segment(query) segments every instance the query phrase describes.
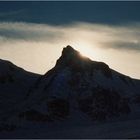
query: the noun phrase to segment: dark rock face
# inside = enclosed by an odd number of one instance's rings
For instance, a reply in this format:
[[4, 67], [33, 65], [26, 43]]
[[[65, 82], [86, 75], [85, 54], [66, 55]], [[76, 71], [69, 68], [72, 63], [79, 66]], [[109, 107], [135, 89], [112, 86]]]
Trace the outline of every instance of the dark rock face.
[[56, 120], [64, 119], [65, 118], [70, 114], [70, 110], [69, 103], [67, 100], [61, 99], [54, 99], [50, 101], [47, 101], [46, 107], [47, 106], [48, 113], [42, 113], [38, 111], [35, 109], [31, 109], [24, 112], [22, 112], [19, 114], [19, 118], [21, 118], [29, 121], [40, 122], [50, 122]]
[[138, 104], [140, 104], [140, 95], [135, 95], [133, 98], [133, 103]]
[[133, 85], [134, 86], [133, 80], [129, 77], [127, 76], [120, 75], [120, 77], [119, 75], [120, 79], [128, 85]]
[[96, 70], [101, 70], [104, 74], [106, 77], [111, 78], [112, 78], [112, 74], [111, 70], [108, 65], [102, 62], [95, 62], [93, 65]]
[[0, 82], [1, 84], [10, 83], [14, 82], [15, 79], [14, 79], [13, 75], [9, 74], [5, 75], [0, 75]]
[[25, 112], [23, 112], [19, 114], [19, 118], [24, 118], [26, 120], [30, 121], [43, 122], [48, 122], [53, 120], [48, 116], [50, 115], [44, 114], [42, 113], [32, 109], [33, 110], [29, 110]]
[[93, 72], [95, 70], [101, 70], [104, 74], [106, 77], [111, 78], [112, 76], [111, 70], [110, 69], [108, 65], [102, 62], [99, 62], [93, 61], [86, 57], [82, 57], [78, 51], [74, 50], [71, 46], [67, 46], [67, 47], [63, 49], [61, 57], [57, 60], [56, 67], [64, 68], [65, 67], [70, 67], [71, 69], [74, 73], [79, 72], [87, 72], [85, 71]]
[[92, 96], [90, 96], [84, 99], [79, 100], [79, 106], [80, 110], [84, 112], [90, 116], [93, 120], [104, 120], [108, 118], [113, 116], [117, 116], [121, 114], [126, 114], [130, 112], [130, 108], [128, 104], [127, 100], [123, 99], [117, 92], [104, 89], [100, 89], [98, 88], [97, 90], [93, 92]]
[[4, 131], [8, 132], [7, 131], [9, 132], [14, 131], [17, 127], [15, 125], [3, 124], [5, 123], [1, 124], [0, 125], [0, 132]]
[[78, 51], [74, 50], [71, 46], [67, 46], [67, 47], [63, 49], [61, 57], [57, 60], [56, 67], [63, 67], [63, 68], [67, 66], [68, 66], [74, 69], [75, 67], [75, 69], [82, 68], [82, 69], [87, 65], [89, 64], [85, 62], [90, 61], [90, 59], [86, 58], [82, 58], [82, 57]]
[[61, 65], [64, 66], [69, 65], [73, 65], [74, 62], [75, 64], [77, 60], [75, 59], [78, 58], [79, 58], [80, 54], [78, 51], [74, 50], [71, 46], [67, 46], [67, 47], [63, 49], [61, 57], [57, 60], [57, 65]]
[[67, 100], [61, 99], [53, 99], [52, 101], [48, 101], [47, 103], [48, 111], [51, 117], [56, 118], [64, 118], [68, 116], [70, 112], [70, 108], [69, 103]]

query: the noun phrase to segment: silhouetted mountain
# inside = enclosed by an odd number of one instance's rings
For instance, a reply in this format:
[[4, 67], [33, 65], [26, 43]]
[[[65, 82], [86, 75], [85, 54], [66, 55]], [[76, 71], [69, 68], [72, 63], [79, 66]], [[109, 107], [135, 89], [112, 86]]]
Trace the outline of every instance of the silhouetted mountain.
[[0, 115], [2, 120], [4, 115], [5, 117], [6, 113], [4, 112], [7, 112], [11, 110], [12, 108], [16, 108], [16, 105], [17, 107], [19, 103], [21, 103], [26, 96], [27, 91], [33, 86], [35, 82], [40, 76], [40, 75], [29, 72], [26, 71], [21, 68], [20, 68], [8, 61], [2, 60], [0, 60]]
[[[99, 122], [99, 123], [106, 122], [111, 123], [110, 121], [120, 122], [120, 120], [136, 120], [140, 116], [140, 112], [138, 108], [140, 101], [140, 81], [131, 78], [115, 71], [110, 68], [106, 63], [93, 61], [86, 57], [82, 57], [79, 52], [74, 49], [70, 46], [63, 49], [61, 57], [57, 61], [55, 67], [42, 76], [29, 73], [9, 63], [4, 62], [6, 72], [6, 76], [4, 77], [5, 74], [0, 71], [2, 73], [2, 77], [1, 82], [0, 89], [3, 88], [3, 84], [7, 84], [11, 87], [7, 87], [7, 90], [10, 89], [11, 93], [9, 96], [9, 92], [1, 94], [3, 99], [5, 96], [5, 101], [7, 101], [9, 106], [14, 104], [14, 107], [4, 108], [5, 112], [1, 112], [2, 116], [0, 117], [1, 121], [1, 125], [2, 137], [11, 137], [9, 134], [5, 136], [3, 133], [9, 130], [9, 131], [13, 130], [12, 134], [13, 133], [12, 137], [16, 138], [63, 138], [109, 138], [109, 134], [108, 135], [104, 133], [100, 135], [99, 133], [102, 129], [98, 130], [98, 125], [97, 128], [98, 132], [94, 131], [96, 130], [91, 131], [91, 130], [85, 133], [80, 133], [80, 131], [86, 130], [88, 126], [92, 129], [91, 124]], [[14, 101], [17, 103], [9, 103], [14, 100], [6, 97], [7, 93], [9, 97], [12, 93], [16, 94]], [[113, 138], [115, 132], [113, 131], [110, 135], [111, 138]], [[111, 124], [108, 129], [111, 128], [111, 131], [113, 126]], [[74, 127], [78, 128], [73, 132]], [[118, 138], [122, 138], [121, 133]], [[48, 131], [45, 135], [44, 130]], [[69, 131], [64, 130], [69, 128]], [[57, 132], [59, 128], [59, 135]], [[20, 94], [19, 98], [17, 94]], [[115, 131], [118, 130], [116, 127]], [[26, 128], [27, 130], [23, 129]]]

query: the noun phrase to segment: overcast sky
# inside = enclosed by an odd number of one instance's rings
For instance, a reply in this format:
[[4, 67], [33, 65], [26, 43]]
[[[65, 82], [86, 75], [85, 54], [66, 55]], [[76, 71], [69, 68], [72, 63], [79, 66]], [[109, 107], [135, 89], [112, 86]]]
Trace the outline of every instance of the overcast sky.
[[82, 54], [87, 56], [94, 60], [99, 61], [103, 61], [109, 65], [112, 68], [122, 73], [130, 76], [136, 78], [140, 78], [140, 28], [140, 2], [49, 2], [0, 2], [0, 58], [9, 60], [17, 65], [22, 67], [27, 70], [38, 73], [44, 73], [50, 69], [54, 66], [56, 61], [59, 57], [63, 48], [67, 45], [72, 45], [75, 49], [80, 50]]

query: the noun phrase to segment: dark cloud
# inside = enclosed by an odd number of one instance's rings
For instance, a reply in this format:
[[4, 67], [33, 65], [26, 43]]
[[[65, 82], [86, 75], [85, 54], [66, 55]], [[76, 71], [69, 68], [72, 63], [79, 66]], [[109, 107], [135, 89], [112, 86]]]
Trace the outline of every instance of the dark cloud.
[[[123, 23], [132, 22], [139, 22], [140, 20], [140, 15], [139, 17], [140, 9], [140, 2], [138, 1], [85, 1], [52, 1], [54, 2], [48, 1], [11, 1], [13, 2], [8, 1], [4, 2], [5, 1], [1, 1], [0, 4], [0, 15], [0, 21], [26, 22], [39, 23], [47, 23], [55, 25], [58, 24], [66, 24], [74, 22], [74, 21], [83, 22], [99, 23], [106, 24], [115, 24], [115, 25]], [[19, 10], [24, 9], [24, 11], [20, 12], [15, 12], [17, 11], [21, 11]]]
[[5, 39], [10, 41], [16, 41], [20, 40], [36, 42], [43, 42], [55, 44], [58, 42], [62, 42], [65, 43], [69, 42], [73, 44], [79, 42], [86, 42], [89, 44], [97, 44], [97, 46], [106, 49], [111, 49], [109, 48], [116, 49], [131, 50], [140, 51], [140, 24], [138, 23], [137, 22], [137, 26], [133, 26], [133, 24], [129, 25], [114, 26], [110, 26], [102, 24], [82, 23], [78, 22], [80, 23], [71, 24], [63, 26], [53, 26], [45, 24], [41, 24], [23, 23], [22, 22], [18, 23], [12, 23], [2, 22], [4, 23], [0, 23], [0, 44], [4, 38]]

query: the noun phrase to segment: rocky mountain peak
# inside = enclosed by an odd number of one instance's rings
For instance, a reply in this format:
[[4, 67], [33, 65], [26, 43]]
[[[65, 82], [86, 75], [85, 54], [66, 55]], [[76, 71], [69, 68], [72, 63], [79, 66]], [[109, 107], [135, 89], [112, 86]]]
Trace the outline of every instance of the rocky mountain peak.
[[76, 50], [72, 47], [69, 45], [64, 48], [63, 49], [61, 57], [58, 59], [56, 64], [55, 68], [59, 68], [57, 67], [64, 69], [62, 68], [68, 67], [75, 71], [76, 72], [86, 72], [88, 71], [93, 72], [93, 70], [98, 70], [102, 71], [105, 75], [111, 77], [111, 70], [108, 65], [102, 62], [99, 62], [93, 61], [87, 57], [83, 57], [80, 53], [80, 52]]
[[79, 51], [75, 50], [74, 48], [69, 45], [64, 48], [63, 49], [61, 57], [57, 60], [56, 66], [76, 66], [76, 65], [81, 67], [82, 66], [85, 64], [83, 63], [87, 64], [84, 62], [90, 61], [90, 59], [85, 57], [82, 57]]
[[74, 56], [79, 55], [79, 52], [75, 50], [72, 46], [69, 45], [67, 46], [64, 48], [63, 47], [62, 56], [67, 57], [73, 56], [76, 55]]
[[72, 61], [76, 59], [79, 59], [81, 57], [79, 52], [69, 45], [64, 48], [63, 49], [62, 54], [60, 58], [61, 60], [64, 59], [64, 61]]

